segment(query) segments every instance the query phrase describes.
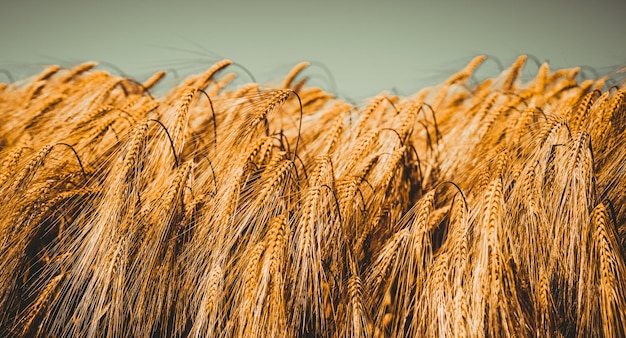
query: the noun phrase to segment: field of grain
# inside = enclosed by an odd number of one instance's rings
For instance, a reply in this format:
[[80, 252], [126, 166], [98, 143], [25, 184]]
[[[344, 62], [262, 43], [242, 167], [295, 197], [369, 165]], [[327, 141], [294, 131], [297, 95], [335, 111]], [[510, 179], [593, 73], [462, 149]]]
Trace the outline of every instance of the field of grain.
[[236, 76], [229, 60], [218, 61], [204, 73], [188, 77], [156, 97], [150, 90], [167, 75], [161, 71], [143, 82], [110, 74], [87, 62], [70, 69], [50, 66], [34, 77], [0, 85], [0, 335], [60, 337], [443, 337], [624, 337], [626, 333], [626, 107], [624, 81], [613, 78], [587, 78], [579, 68], [553, 70], [543, 63], [529, 80], [520, 77], [527, 58], [521, 55], [510, 67], [486, 79], [473, 74], [486, 58], [480, 55], [446, 81], [406, 97], [384, 92], [362, 103], [348, 102], [307, 83], [307, 63], [299, 64], [279, 83], [269, 87], [257, 84], [228, 85]]

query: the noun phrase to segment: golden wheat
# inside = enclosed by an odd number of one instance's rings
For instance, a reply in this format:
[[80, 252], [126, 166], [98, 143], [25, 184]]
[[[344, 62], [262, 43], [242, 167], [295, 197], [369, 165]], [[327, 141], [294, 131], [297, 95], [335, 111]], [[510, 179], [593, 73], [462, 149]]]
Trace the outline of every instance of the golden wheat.
[[156, 98], [148, 90], [165, 87], [164, 71], [156, 72], [142, 83], [98, 70], [96, 62], [87, 62], [68, 69], [50, 65], [41, 74], [0, 87], [0, 336], [341, 337], [501, 337], [512, 336], [561, 337], [580, 336], [617, 337], [626, 335], [626, 193], [626, 151], [626, 91], [620, 73], [580, 81], [581, 67], [554, 70], [538, 62], [537, 75], [526, 81], [521, 71], [528, 57], [522, 55], [500, 74], [478, 80], [476, 71], [488, 57], [478, 56], [444, 82], [407, 97], [382, 92], [366, 101], [349, 103], [320, 88], [310, 86], [302, 73], [311, 63], [298, 63], [275, 87], [251, 83], [235, 87], [235, 73], [223, 71], [236, 63], [220, 60], [203, 73], [190, 76]]

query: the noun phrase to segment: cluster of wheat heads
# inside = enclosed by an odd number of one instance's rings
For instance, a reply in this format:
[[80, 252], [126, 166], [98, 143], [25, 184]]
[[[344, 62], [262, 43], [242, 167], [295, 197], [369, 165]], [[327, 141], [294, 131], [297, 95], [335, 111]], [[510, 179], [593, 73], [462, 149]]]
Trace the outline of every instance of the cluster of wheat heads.
[[35, 77], [0, 86], [0, 334], [14, 336], [254, 337], [577, 336], [613, 337], [626, 335], [626, 150], [626, 88], [606, 85], [607, 78], [581, 79], [578, 68], [551, 71], [544, 63], [532, 80], [522, 81], [519, 76], [527, 57], [522, 56], [498, 76], [479, 81], [472, 75], [486, 57], [478, 57], [446, 81], [405, 98], [383, 92], [359, 107], [305, 83], [306, 62], [296, 66], [281, 84], [268, 89], [252, 83], [229, 89], [235, 73], [228, 73], [229, 59], [216, 63], [203, 74], [189, 77], [157, 99], [149, 91], [166, 73], [161, 71], [143, 83], [95, 69], [96, 63], [85, 63], [68, 70], [53, 65]]

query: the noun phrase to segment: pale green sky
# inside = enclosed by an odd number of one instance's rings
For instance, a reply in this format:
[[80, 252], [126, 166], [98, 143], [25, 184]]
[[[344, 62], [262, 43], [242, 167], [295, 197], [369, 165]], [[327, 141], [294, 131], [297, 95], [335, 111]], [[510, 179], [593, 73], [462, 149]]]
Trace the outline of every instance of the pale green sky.
[[[531, 53], [542, 61], [549, 60], [554, 67], [589, 65], [605, 70], [610, 66], [626, 65], [626, 1], [435, 1], [431, 2], [409, 1], [234, 1], [81, 1], [77, 0], [47, 1], [23, 0], [3, 3], [0, 12], [0, 67], [16, 72], [39, 71], [34, 65], [56, 63], [68, 65], [87, 60], [108, 61], [138, 79], [144, 79], [152, 72], [163, 69], [177, 69], [182, 75], [208, 68], [211, 61], [226, 56], [247, 67], [260, 82], [281, 78], [296, 62], [305, 60], [322, 62], [332, 71], [340, 94], [361, 98], [394, 87], [404, 94], [409, 94], [424, 86], [438, 82], [460, 68], [475, 55], [484, 53], [494, 55], [508, 66], [520, 53]], [[318, 67], [307, 71], [318, 85], [328, 88], [324, 72]], [[486, 76], [496, 74], [496, 63], [486, 63], [480, 71]], [[526, 71], [533, 74], [536, 70], [535, 64], [528, 61]]]

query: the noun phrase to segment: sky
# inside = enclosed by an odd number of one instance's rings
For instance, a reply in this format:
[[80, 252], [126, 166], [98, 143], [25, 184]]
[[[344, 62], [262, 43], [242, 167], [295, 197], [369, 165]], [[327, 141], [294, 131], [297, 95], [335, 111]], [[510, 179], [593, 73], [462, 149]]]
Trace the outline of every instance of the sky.
[[[312, 83], [350, 98], [366, 98], [387, 89], [408, 95], [426, 86], [438, 83], [460, 69], [476, 55], [485, 54], [493, 57], [478, 70], [484, 77], [498, 74], [498, 61], [508, 67], [519, 54], [531, 55], [524, 70], [529, 76], [538, 70], [535, 61], [549, 61], [552, 68], [588, 65], [603, 73], [626, 64], [626, 1], [553, 1], [400, 1], [276, 1], [136, 1], [130, 0], [86, 1], [71, 0], [41, 1], [24, 0], [8, 2], [4, 0], [0, 12], [0, 68], [8, 70], [16, 77], [37, 73], [47, 64], [73, 65], [85, 61], [100, 61], [103, 69], [128, 75], [141, 81], [157, 70], [169, 70], [178, 77], [205, 70], [215, 61], [228, 58], [247, 68], [257, 81], [277, 83], [299, 61], [312, 61], [316, 65], [305, 71]], [[250, 81], [245, 72], [234, 68], [242, 82]]]

